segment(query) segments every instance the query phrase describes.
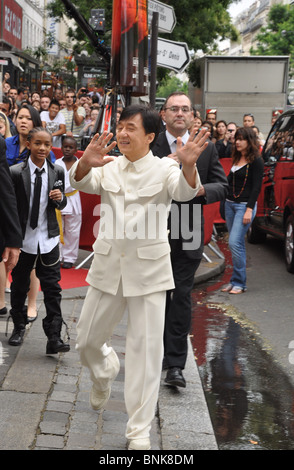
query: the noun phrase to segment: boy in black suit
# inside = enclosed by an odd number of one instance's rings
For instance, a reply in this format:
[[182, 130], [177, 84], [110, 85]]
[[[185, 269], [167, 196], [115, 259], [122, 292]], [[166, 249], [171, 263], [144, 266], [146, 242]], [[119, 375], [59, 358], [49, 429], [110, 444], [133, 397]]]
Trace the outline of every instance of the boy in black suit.
[[44, 295], [44, 301], [46, 309], [46, 316], [43, 321], [43, 328], [48, 340], [46, 350], [46, 354], [55, 354], [59, 352], [66, 352], [70, 349], [69, 344], [63, 342], [60, 336], [63, 322], [60, 305], [61, 301], [59, 243], [59, 226], [57, 221], [55, 209], [63, 209], [66, 205], [66, 198], [63, 192], [64, 188], [64, 174], [63, 169], [52, 164], [48, 158], [52, 145], [52, 136], [45, 128], [38, 127], [32, 129], [28, 136], [27, 144], [30, 154], [27, 160], [10, 168], [16, 195], [19, 216], [23, 237], [23, 246], [18, 263], [12, 272], [11, 297], [11, 314], [14, 324], [14, 329], [9, 341], [10, 345], [18, 346], [22, 343], [25, 331], [25, 326], [27, 322], [27, 314], [25, 304], [26, 297], [30, 287], [30, 274], [34, 266]]

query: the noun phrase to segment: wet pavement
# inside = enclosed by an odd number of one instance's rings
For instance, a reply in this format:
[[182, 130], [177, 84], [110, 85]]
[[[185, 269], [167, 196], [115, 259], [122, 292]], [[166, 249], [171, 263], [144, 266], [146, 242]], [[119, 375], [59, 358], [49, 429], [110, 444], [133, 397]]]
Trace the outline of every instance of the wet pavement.
[[195, 288], [193, 292], [193, 314], [191, 339], [217, 442], [220, 450], [294, 450], [294, 388], [292, 382], [273, 354], [269, 354], [263, 340], [256, 331], [256, 326], [244, 315], [230, 303], [229, 296], [214, 295], [229, 281], [231, 271], [230, 257], [225, 243], [220, 247], [226, 256], [226, 270], [217, 278]]
[[[46, 340], [42, 328], [42, 322], [45, 312], [41, 292], [38, 299], [39, 315], [37, 320], [28, 326], [24, 342], [19, 348], [9, 346], [5, 337], [6, 317], [0, 317], [0, 450], [94, 450], [111, 452], [126, 450], [125, 430], [127, 418], [124, 402], [124, 343], [126, 327], [126, 316], [116, 329], [111, 342], [120, 359], [121, 367], [118, 377], [113, 384], [110, 399], [105, 408], [99, 412], [92, 410], [89, 405], [89, 394], [91, 383], [88, 370], [82, 367], [75, 347], [76, 335], [76, 326], [87, 287], [63, 290], [62, 310], [64, 318], [69, 328], [71, 348], [69, 353], [49, 356], [45, 356]], [[165, 372], [163, 372], [155, 419], [152, 424], [151, 441], [153, 451], [177, 452], [184, 451], [188, 460], [191, 451], [198, 450], [218, 450], [198, 370], [190, 342], [185, 376], [188, 387], [180, 390], [164, 385]], [[198, 272], [202, 279], [207, 279], [220, 271], [223, 261], [211, 253], [211, 264], [204, 261]], [[8, 330], [8, 338], [13, 330], [11, 321]]]

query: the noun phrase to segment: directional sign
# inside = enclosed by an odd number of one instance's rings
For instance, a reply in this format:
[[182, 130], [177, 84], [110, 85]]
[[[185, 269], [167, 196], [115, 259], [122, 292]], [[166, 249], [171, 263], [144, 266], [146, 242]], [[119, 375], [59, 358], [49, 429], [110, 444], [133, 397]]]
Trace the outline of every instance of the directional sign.
[[189, 63], [190, 61], [190, 57], [187, 44], [186, 43], [170, 41], [162, 38], [158, 38], [157, 65], [160, 66], [171, 69], [177, 72], [183, 72]]
[[167, 33], [171, 33], [174, 28], [176, 23], [176, 19], [174, 11], [174, 8], [170, 6], [160, 2], [156, 0], [148, 0], [148, 23], [151, 24], [152, 16], [152, 12], [159, 12], [158, 19], [158, 28], [159, 32]]

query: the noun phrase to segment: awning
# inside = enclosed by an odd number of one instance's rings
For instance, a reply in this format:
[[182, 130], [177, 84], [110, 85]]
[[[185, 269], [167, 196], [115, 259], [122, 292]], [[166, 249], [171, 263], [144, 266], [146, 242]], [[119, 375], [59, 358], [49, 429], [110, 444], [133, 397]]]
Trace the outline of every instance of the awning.
[[24, 72], [24, 70], [19, 63], [19, 61], [17, 57], [12, 53], [7, 51], [0, 51], [0, 58], [6, 59], [6, 58], [11, 60], [12, 64], [17, 67], [23, 72]]

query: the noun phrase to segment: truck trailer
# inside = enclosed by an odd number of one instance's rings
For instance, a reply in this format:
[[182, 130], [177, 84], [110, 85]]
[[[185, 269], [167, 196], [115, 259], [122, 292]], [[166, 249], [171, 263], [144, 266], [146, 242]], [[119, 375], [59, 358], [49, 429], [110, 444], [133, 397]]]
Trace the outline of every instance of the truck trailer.
[[244, 114], [253, 114], [256, 127], [265, 135], [270, 131], [272, 115], [276, 112], [281, 113], [287, 109], [287, 104], [289, 65], [289, 56], [283, 56], [205, 56], [196, 60], [196, 65], [198, 69], [198, 86], [194, 87], [190, 82], [189, 87], [189, 95], [195, 108], [200, 111], [201, 116], [204, 120], [208, 111], [215, 112], [217, 121], [235, 122], [238, 126], [242, 126]]

